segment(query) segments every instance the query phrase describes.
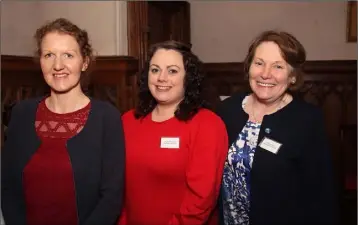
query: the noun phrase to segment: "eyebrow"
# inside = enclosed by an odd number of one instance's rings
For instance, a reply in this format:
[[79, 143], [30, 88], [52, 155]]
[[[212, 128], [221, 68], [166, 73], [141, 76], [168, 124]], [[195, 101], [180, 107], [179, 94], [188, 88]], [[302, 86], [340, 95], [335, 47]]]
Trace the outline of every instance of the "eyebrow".
[[[70, 50], [65, 50], [62, 52], [71, 52], [78, 53], [78, 51], [77, 50], [69, 49]], [[52, 50], [48, 49], [44, 49], [41, 51], [54, 52]]]
[[[283, 61], [275, 61], [272, 63], [286, 63]], [[266, 61], [261, 58], [257, 57], [256, 57], [253, 59], [258, 59], [262, 61]]]
[[[178, 68], [179, 70], [180, 68], [180, 67], [176, 65], [172, 64], [174, 65], [170, 65], [166, 67], [169, 68], [173, 66]], [[152, 64], [149, 66], [154, 66], [159, 68], [161, 67], [156, 64]]]

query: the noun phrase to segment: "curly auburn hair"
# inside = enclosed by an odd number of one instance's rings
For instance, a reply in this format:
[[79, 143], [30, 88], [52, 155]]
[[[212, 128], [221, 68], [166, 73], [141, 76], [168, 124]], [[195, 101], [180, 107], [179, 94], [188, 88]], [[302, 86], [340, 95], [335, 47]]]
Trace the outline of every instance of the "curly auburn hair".
[[289, 76], [291, 77], [295, 77], [296, 81], [294, 84], [290, 84], [289, 90], [294, 91], [298, 90], [302, 86], [304, 79], [303, 66], [306, 60], [306, 53], [305, 49], [301, 43], [291, 34], [287, 32], [275, 30], [269, 30], [263, 32], [256, 37], [251, 44], [249, 48], [248, 52], [244, 61], [244, 73], [248, 74], [254, 56], [257, 48], [261, 43], [266, 42], [273, 42], [278, 45], [281, 52], [283, 59], [294, 69]]
[[86, 71], [81, 74], [81, 85], [86, 86], [89, 81], [88, 75], [91, 67], [95, 59], [93, 49], [90, 43], [87, 31], [79, 28], [79, 27], [67, 19], [63, 18], [59, 18], [52, 21], [48, 22], [36, 30], [34, 37], [36, 44], [35, 59], [38, 61], [41, 56], [42, 52], [42, 42], [45, 36], [50, 33], [56, 32], [69, 35], [75, 38], [79, 46], [80, 52], [84, 60], [88, 63], [88, 67]]
[[139, 90], [138, 97], [139, 101], [134, 114], [137, 119], [144, 117], [154, 110], [157, 104], [157, 102], [150, 92], [148, 85], [148, 81], [150, 62], [153, 56], [159, 49], [174, 50], [180, 53], [183, 57], [183, 63], [185, 71], [184, 82], [184, 99], [179, 104], [174, 114], [177, 119], [181, 121], [188, 121], [198, 112], [200, 108], [208, 108], [208, 106], [202, 95], [202, 84], [204, 77], [203, 68], [203, 64], [197, 56], [191, 51], [191, 47], [183, 43], [171, 40], [152, 45], [149, 51], [148, 58], [141, 73], [137, 83]]

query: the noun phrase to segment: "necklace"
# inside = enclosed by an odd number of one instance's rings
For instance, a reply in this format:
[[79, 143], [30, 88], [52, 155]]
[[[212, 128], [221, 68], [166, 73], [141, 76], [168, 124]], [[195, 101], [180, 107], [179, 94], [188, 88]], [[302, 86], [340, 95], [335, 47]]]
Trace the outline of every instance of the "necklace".
[[[288, 95], [286, 94], [285, 94], [278, 103], [274, 110], [272, 112], [268, 113], [269, 114], [271, 114], [283, 108], [284, 104], [286, 101]], [[258, 120], [255, 114], [255, 111], [253, 105], [253, 101], [251, 104], [251, 113], [255, 123], [258, 123], [262, 121], [262, 119], [260, 120]], [[267, 114], [263, 114], [266, 115], [267, 115]]]

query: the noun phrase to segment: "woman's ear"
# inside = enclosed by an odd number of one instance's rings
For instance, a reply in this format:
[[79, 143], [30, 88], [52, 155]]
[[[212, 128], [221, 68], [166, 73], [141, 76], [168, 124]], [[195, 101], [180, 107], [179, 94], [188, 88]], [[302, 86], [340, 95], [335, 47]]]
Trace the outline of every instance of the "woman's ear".
[[86, 71], [88, 67], [89, 63], [89, 59], [90, 58], [86, 57], [83, 64], [82, 68], [82, 72]]

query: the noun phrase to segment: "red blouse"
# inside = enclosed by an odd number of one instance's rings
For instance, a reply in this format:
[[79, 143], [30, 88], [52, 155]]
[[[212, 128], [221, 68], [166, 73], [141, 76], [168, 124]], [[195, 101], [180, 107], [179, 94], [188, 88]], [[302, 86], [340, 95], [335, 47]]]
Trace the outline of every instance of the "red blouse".
[[206, 109], [201, 109], [192, 119], [186, 122], [179, 121], [174, 117], [162, 122], [153, 122], [150, 114], [142, 119], [136, 119], [132, 110], [122, 116], [125, 134], [126, 154], [125, 206], [119, 221], [118, 225], [209, 225], [218, 224], [216, 213], [216, 204], [220, 189], [223, 169], [227, 154], [227, 136], [224, 124], [218, 116]]
[[58, 114], [50, 111], [46, 106], [44, 100], [40, 102], [37, 110], [35, 126], [37, 134], [41, 140], [41, 144], [39, 148], [25, 167], [24, 172], [23, 180], [26, 208], [26, 217], [28, 225], [77, 225], [78, 223], [74, 177], [70, 158], [66, 146], [67, 140], [81, 131], [87, 120], [90, 108], [90, 102], [86, 107], [74, 112], [63, 114]]

